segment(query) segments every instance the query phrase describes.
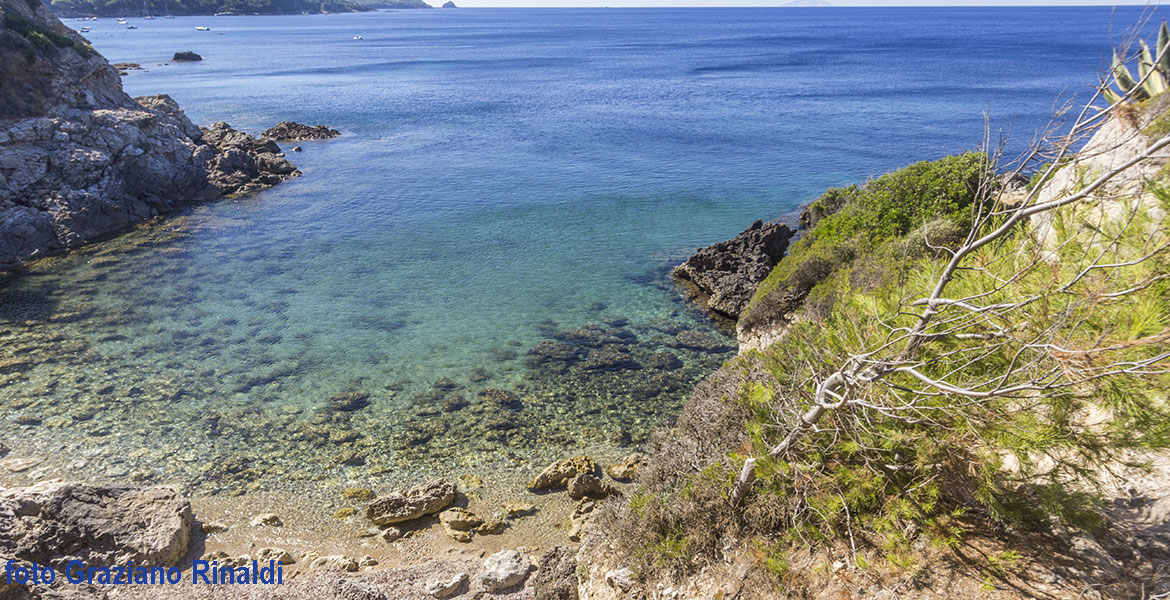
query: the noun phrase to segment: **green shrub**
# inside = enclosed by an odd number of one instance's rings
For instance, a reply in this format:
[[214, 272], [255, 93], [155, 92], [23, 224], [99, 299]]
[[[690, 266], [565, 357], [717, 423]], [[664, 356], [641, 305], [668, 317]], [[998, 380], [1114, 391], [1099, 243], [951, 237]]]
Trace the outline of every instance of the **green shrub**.
[[[879, 261], [889, 261], [888, 252], [926, 251], [926, 240], [935, 245], [952, 240], [955, 232], [965, 230], [981, 182], [987, 181], [988, 158], [984, 153], [973, 152], [932, 161], [919, 162], [871, 180], [861, 187], [831, 188], [802, 214], [802, 222], [813, 224], [760, 285], [741, 319], [746, 329], [782, 316], [798, 308], [816, 285], [855, 260], [869, 256]], [[920, 232], [917, 245], [890, 246], [888, 242], [901, 239], [916, 231]], [[828, 293], [820, 295], [821, 300], [831, 297]]]

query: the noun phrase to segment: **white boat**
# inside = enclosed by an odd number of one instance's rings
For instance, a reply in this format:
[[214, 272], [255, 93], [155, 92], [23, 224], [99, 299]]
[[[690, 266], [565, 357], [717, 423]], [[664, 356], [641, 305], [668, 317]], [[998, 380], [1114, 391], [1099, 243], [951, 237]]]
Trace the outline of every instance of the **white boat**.
[[127, 25], [126, 28], [129, 29], [136, 29], [138, 28], [134, 25]]
[[362, 36], [358, 35], [356, 35], [351, 39], [356, 40], [361, 40], [363, 39]]
[[93, 28], [86, 26], [88, 27], [83, 27], [79, 29], [80, 33], [86, 33], [90, 32]]
[[201, 31], [210, 31], [209, 27], [202, 26], [198, 26], [194, 28], [196, 29], [194, 30]]

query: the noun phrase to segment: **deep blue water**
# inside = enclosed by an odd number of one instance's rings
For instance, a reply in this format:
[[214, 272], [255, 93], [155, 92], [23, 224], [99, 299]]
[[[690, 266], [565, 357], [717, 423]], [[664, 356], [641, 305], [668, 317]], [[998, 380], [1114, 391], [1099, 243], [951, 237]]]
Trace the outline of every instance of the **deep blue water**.
[[[306, 143], [293, 158], [306, 176], [249, 199], [223, 202], [192, 210], [173, 239], [156, 227], [41, 266], [5, 286], [11, 298], [35, 298], [58, 311], [81, 310], [83, 317], [52, 327], [85, 342], [81, 358], [48, 361], [0, 388], [0, 400], [51, 412], [86, 403], [104, 407], [83, 435], [106, 435], [115, 461], [138, 445], [153, 449], [123, 468], [150, 471], [155, 478], [182, 478], [177, 442], [203, 455], [250, 457], [264, 482], [277, 478], [268, 461], [275, 448], [288, 449], [287, 462], [319, 470], [315, 451], [307, 446], [257, 445], [287, 438], [288, 420], [312, 422], [329, 395], [354, 388], [372, 395], [359, 427], [371, 441], [368, 464], [339, 477], [361, 479], [365, 469], [474, 465], [506, 455], [521, 469], [536, 457], [625, 443], [619, 432], [630, 431], [636, 446], [651, 426], [670, 421], [693, 378], [717, 365], [727, 353], [689, 354], [671, 344], [678, 327], [722, 336], [679, 297], [664, 269], [697, 246], [732, 236], [755, 219], [785, 216], [829, 186], [854, 182], [911, 162], [971, 149], [982, 143], [986, 110], [996, 131], [1011, 131], [1009, 149], [1020, 150], [1063, 99], [1085, 98], [1111, 53], [1111, 36], [1138, 21], [1141, 8], [736, 9], [471, 9], [304, 16], [131, 19], [137, 30], [98, 20], [88, 37], [110, 61], [143, 64], [123, 80], [131, 95], [169, 93], [198, 124], [224, 120], [254, 133], [281, 120], [332, 125], [345, 133], [339, 140]], [[535, 376], [525, 352], [558, 330], [623, 319], [639, 339], [636, 353], [665, 349], [682, 355], [686, 374], [652, 394], [629, 380], [648, 379], [646, 372], [609, 374], [597, 392], [588, 373], [573, 371], [562, 380]], [[439, 379], [450, 379], [472, 400], [486, 387], [514, 391], [525, 404], [520, 432], [483, 435], [468, 424], [491, 412], [392, 444], [383, 442], [410, 425]], [[45, 323], [20, 311], [3, 316], [13, 344], [37, 341]], [[80, 448], [67, 427], [53, 434], [31, 426], [63, 448]], [[179, 49], [202, 54], [199, 64], [166, 64]], [[156, 423], [140, 437], [128, 423]], [[101, 421], [111, 404], [123, 411]]]

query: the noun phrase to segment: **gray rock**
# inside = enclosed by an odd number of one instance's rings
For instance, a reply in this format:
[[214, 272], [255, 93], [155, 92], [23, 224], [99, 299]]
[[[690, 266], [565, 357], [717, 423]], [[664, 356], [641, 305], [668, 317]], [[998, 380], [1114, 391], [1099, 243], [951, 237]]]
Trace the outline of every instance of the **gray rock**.
[[559, 546], [551, 549], [543, 555], [538, 562], [538, 566], [530, 584], [534, 592], [534, 600], [578, 600], [578, 583], [576, 574], [577, 564], [576, 553], [568, 548]]
[[521, 583], [527, 576], [531, 568], [531, 563], [526, 556], [515, 550], [504, 550], [488, 557], [484, 562], [484, 571], [480, 577], [480, 582], [490, 592], [496, 592], [508, 589]]
[[265, 138], [281, 141], [289, 141], [294, 142], [310, 140], [321, 140], [334, 138], [340, 135], [340, 131], [321, 125], [311, 126], [289, 121], [284, 121], [264, 131], [261, 135]]
[[685, 262], [674, 269], [675, 276], [694, 284], [710, 309], [736, 319], [747, 306], [759, 283], [763, 281], [784, 255], [793, 232], [785, 224], [756, 222], [733, 239], [700, 249]]
[[334, 600], [387, 600], [387, 596], [376, 586], [367, 582], [350, 579], [337, 579], [330, 587]]
[[203, 57], [196, 53], [191, 51], [180, 51], [175, 53], [174, 54], [172, 60], [176, 62], [191, 62], [202, 61]]
[[124, 486], [103, 486], [55, 481], [0, 492], [0, 555], [61, 567], [70, 560], [79, 560], [90, 565], [120, 564], [130, 560], [142, 565], [175, 565], [186, 552], [192, 528], [192, 515], [189, 502], [175, 491], [165, 488], [139, 488]]
[[366, 517], [377, 525], [388, 525], [408, 521], [439, 512], [451, 505], [455, 499], [456, 485], [445, 478], [436, 478], [403, 492], [396, 492], [376, 498], [367, 506]]
[[436, 598], [442, 599], [450, 597], [454, 595], [460, 591], [468, 581], [469, 577], [465, 572], [446, 580], [436, 580], [429, 583], [424, 587], [424, 591], [428, 594]]
[[[10, 43], [0, 44], [0, 150], [0, 269], [56, 253], [117, 233], [145, 221], [221, 195], [257, 191], [300, 173], [278, 154], [279, 148], [253, 152], [254, 145], [239, 145], [235, 136], [220, 146], [205, 137], [171, 98], [164, 95], [133, 99], [123, 91], [118, 73], [103, 57], [87, 48], [87, 41], [64, 26], [40, 3], [5, 2], [5, 11], [17, 13], [37, 26], [59, 32], [75, 46], [39, 51], [20, 35], [5, 36]], [[31, 64], [26, 59], [27, 51], [35, 58]], [[8, 66], [29, 65], [14, 70]]]

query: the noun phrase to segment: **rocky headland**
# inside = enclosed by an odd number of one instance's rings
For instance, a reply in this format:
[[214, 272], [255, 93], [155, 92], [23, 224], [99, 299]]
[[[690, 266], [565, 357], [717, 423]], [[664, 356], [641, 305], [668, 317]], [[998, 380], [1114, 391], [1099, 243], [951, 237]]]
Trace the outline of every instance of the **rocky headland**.
[[0, 138], [0, 268], [8, 268], [116, 234], [144, 221], [202, 201], [258, 191], [300, 174], [274, 142], [256, 139], [220, 122], [202, 130], [190, 121], [176, 103], [166, 95], [132, 98], [123, 91], [117, 70], [90, 48], [84, 39], [58, 21], [44, 5], [5, 1], [0, 7]]
[[711, 310], [720, 315], [736, 319], [743, 312], [760, 282], [764, 280], [784, 255], [794, 232], [783, 223], [757, 221], [732, 239], [700, 249], [685, 262], [674, 268], [674, 275], [682, 281], [692, 284], [699, 299]]

